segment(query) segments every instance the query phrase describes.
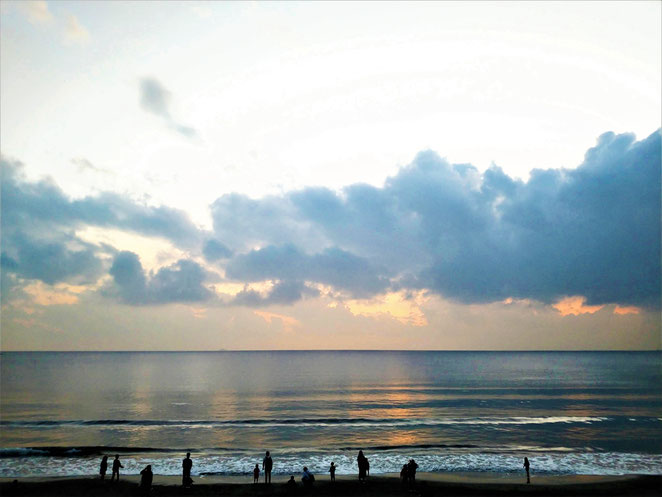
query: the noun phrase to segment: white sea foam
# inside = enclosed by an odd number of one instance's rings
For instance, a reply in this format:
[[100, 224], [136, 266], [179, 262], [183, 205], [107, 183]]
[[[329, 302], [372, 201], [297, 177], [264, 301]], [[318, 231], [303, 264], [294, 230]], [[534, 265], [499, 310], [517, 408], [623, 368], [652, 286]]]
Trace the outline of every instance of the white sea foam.
[[[396, 472], [412, 457], [419, 463], [419, 471], [432, 472], [481, 472], [514, 473], [520, 472], [524, 455], [528, 455], [533, 474], [580, 474], [603, 475], [638, 474], [662, 474], [662, 454], [567, 452], [543, 452], [526, 450], [523, 446], [521, 454], [500, 454], [480, 452], [443, 452], [428, 450], [419, 450], [406, 453], [399, 451], [366, 452], [373, 474]], [[98, 472], [100, 457], [6, 457], [0, 460], [0, 476], [7, 477], [80, 475], [92, 475]], [[335, 462], [338, 474], [356, 474], [356, 452], [342, 452], [325, 454], [317, 453], [293, 452], [282, 454], [274, 453], [274, 474], [297, 474], [305, 464], [315, 473], [327, 473], [331, 462]], [[216, 474], [249, 474], [254, 466], [261, 461], [261, 453], [245, 454], [194, 454], [193, 474], [209, 473]], [[138, 474], [148, 463], [156, 474], [171, 475], [181, 474], [181, 455], [147, 453], [122, 457], [123, 474]]]

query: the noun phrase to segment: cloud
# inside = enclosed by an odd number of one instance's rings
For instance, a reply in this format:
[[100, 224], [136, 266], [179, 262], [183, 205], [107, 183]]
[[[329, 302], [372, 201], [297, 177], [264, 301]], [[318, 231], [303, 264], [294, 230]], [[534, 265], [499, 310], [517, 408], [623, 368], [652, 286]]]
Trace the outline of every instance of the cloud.
[[[20, 163], [1, 158], [2, 286], [18, 293], [22, 281], [80, 284], [96, 281], [110, 265], [114, 296], [125, 302], [136, 304], [209, 301], [214, 296], [204, 284], [213, 281], [213, 274], [186, 257], [175, 264], [146, 274], [137, 255], [105, 246], [92, 245], [78, 238], [75, 232], [88, 226], [113, 228], [165, 239], [195, 255], [201, 254], [226, 276], [225, 285], [273, 284], [268, 292], [258, 292], [247, 286], [225, 304], [253, 307], [290, 304], [319, 294], [315, 287], [326, 287], [325, 293], [339, 300], [366, 300], [374, 308], [396, 304], [379, 300], [390, 294], [435, 294], [460, 303], [535, 301], [579, 312], [607, 305], [622, 312], [660, 308], [661, 136], [659, 130], [640, 142], [629, 134], [604, 133], [576, 169], [533, 169], [527, 182], [511, 178], [495, 165], [483, 172], [468, 164], [452, 164], [430, 151], [423, 152], [380, 187], [361, 184], [350, 185], [338, 192], [316, 186], [254, 200], [238, 193], [223, 195], [211, 205], [213, 233], [201, 232], [184, 212], [164, 206], [156, 207], [139, 204], [116, 193], [104, 193], [79, 199], [68, 198], [52, 180], [24, 181]], [[154, 100], [149, 105], [168, 116], [167, 101]]]
[[292, 317], [280, 314], [264, 311], [254, 311], [254, 314], [260, 317], [270, 324], [275, 321], [280, 321], [284, 332], [291, 333], [295, 331], [295, 329], [300, 327], [301, 323], [296, 319]]
[[19, 8], [27, 17], [30, 22], [34, 24], [45, 24], [53, 21], [54, 18], [48, 7], [47, 1], [23, 1], [16, 4]]
[[231, 306], [238, 305], [249, 307], [264, 307], [272, 305], [291, 305], [305, 297], [312, 297], [320, 295], [318, 290], [306, 286], [303, 282], [297, 281], [277, 281], [266, 295], [264, 295], [250, 288], [246, 288], [238, 293], [226, 304]]
[[[52, 285], [59, 282], [65, 282], [87, 284], [95, 282], [102, 274], [102, 261], [97, 255], [97, 248], [71, 239], [69, 245], [61, 239], [54, 241], [46, 241], [24, 236], [20, 234], [10, 235], [10, 242], [2, 249], [1, 264], [2, 270], [12, 273], [22, 278], [39, 280]], [[71, 242], [75, 245], [82, 245], [80, 249], [71, 248]]]
[[312, 281], [332, 286], [349, 292], [355, 297], [370, 296], [385, 290], [389, 284], [388, 278], [379, 275], [380, 269], [372, 266], [367, 260], [337, 248], [329, 248], [317, 254], [309, 255], [302, 252], [293, 245], [271, 246], [238, 255], [231, 259], [226, 266], [226, 277], [243, 281], [262, 281], [267, 279]]
[[76, 43], [81, 44], [87, 43], [90, 39], [90, 32], [83, 26], [82, 26], [76, 16], [67, 14], [63, 34], [65, 43], [72, 44]]
[[29, 22], [35, 25], [51, 25], [51, 28], [55, 27], [61, 36], [62, 41], [65, 45], [80, 44], [86, 44], [91, 38], [90, 32], [82, 25], [77, 17], [71, 14], [66, 14], [63, 18], [57, 19], [50, 10], [46, 1], [36, 1], [30, 0], [28, 1], [15, 2], [18, 8], [27, 18]]
[[141, 78], [140, 85], [140, 104], [143, 109], [163, 119], [166, 124], [172, 129], [178, 133], [188, 138], [193, 138], [197, 136], [197, 132], [194, 128], [182, 124], [175, 121], [171, 115], [170, 106], [172, 95], [156, 78], [150, 77]]
[[3, 247], [6, 238], [11, 240], [14, 232], [41, 238], [52, 233], [68, 232], [72, 229], [90, 225], [95, 226], [119, 228], [145, 235], [163, 237], [182, 247], [196, 247], [200, 242], [201, 233], [191, 221], [187, 214], [182, 211], [163, 206], [158, 207], [142, 205], [116, 193], [105, 193], [73, 200], [67, 197], [52, 180], [46, 179], [36, 182], [25, 182], [21, 176], [22, 163], [3, 158], [0, 159], [1, 179], [0, 187], [2, 212], [1, 225], [3, 236]]
[[203, 254], [206, 260], [210, 262], [216, 261], [220, 259], [226, 259], [232, 255], [232, 251], [219, 241], [213, 239], [205, 242], [203, 246]]
[[214, 296], [213, 292], [203, 285], [208, 276], [207, 272], [198, 264], [194, 261], [182, 259], [171, 265], [161, 268], [155, 273], [146, 274], [136, 253], [124, 251], [117, 254], [110, 269], [110, 274], [113, 279], [113, 285], [102, 292], [107, 295], [119, 298], [122, 302], [132, 305], [161, 304], [177, 302], [201, 302], [209, 300]]
[[553, 306], [562, 316], [588, 314], [592, 314], [601, 310], [604, 306], [600, 305], [594, 306], [589, 306], [585, 305], [586, 298], [581, 296], [574, 296], [572, 297], [566, 297], [557, 302]]
[[77, 166], [79, 172], [91, 171], [106, 174], [115, 174], [111, 170], [102, 168], [95, 166], [92, 162], [85, 158], [79, 157], [81, 158], [74, 158], [70, 161]]
[[407, 292], [389, 293], [384, 295], [380, 295], [370, 300], [349, 300], [343, 303], [348, 311], [355, 315], [360, 315], [375, 318], [380, 318], [387, 317], [396, 320], [405, 325], [421, 327], [429, 324], [420, 306], [426, 301], [422, 291], [415, 294]]
[[169, 119], [171, 118], [169, 110], [169, 103], [171, 96], [170, 92], [162, 86], [160, 82], [153, 78], [143, 78], [140, 83], [141, 92], [140, 95], [140, 102], [143, 109], [156, 115]]
[[245, 195], [234, 193], [230, 193], [218, 198], [211, 206], [211, 211], [216, 238], [220, 240], [234, 252], [246, 251], [258, 246], [273, 244], [280, 244], [296, 241], [297, 245], [305, 250], [314, 250], [319, 249], [320, 245], [324, 246], [328, 241], [317, 227], [307, 222], [301, 215], [296, 205], [292, 202], [291, 195], [279, 196], [268, 196], [261, 199], [252, 199]]
[[255, 200], [239, 194], [224, 195], [212, 204], [215, 237], [225, 243], [235, 254], [226, 265], [227, 277], [249, 281], [268, 279], [307, 281], [326, 284], [366, 298], [388, 290], [423, 289], [463, 303], [496, 302], [509, 298], [537, 300], [551, 305], [567, 297], [583, 297], [585, 306], [613, 305], [660, 308], [660, 155], [661, 143], [659, 130], [638, 143], [631, 134], [604, 133], [577, 169], [533, 169], [528, 182], [512, 179], [495, 165], [482, 173], [469, 164], [450, 164], [433, 152], [423, 152], [379, 188], [363, 184], [350, 185], [338, 193], [325, 188], [310, 188]]
[[[77, 236], [75, 232], [89, 226], [96, 226], [121, 229], [148, 236], [166, 238], [176, 245], [185, 248], [198, 248], [203, 236], [184, 212], [164, 207], [154, 207], [137, 204], [117, 194], [107, 193], [74, 200], [70, 199], [50, 180], [28, 182], [22, 179], [20, 163], [1, 158], [0, 206], [1, 258], [3, 301], [19, 294], [24, 286], [35, 280], [51, 285], [63, 282], [74, 284], [93, 285], [107, 272], [109, 258], [118, 251], [113, 247], [88, 243]], [[167, 289], [167, 272], [163, 272], [154, 282]], [[152, 291], [158, 297], [157, 288]]]

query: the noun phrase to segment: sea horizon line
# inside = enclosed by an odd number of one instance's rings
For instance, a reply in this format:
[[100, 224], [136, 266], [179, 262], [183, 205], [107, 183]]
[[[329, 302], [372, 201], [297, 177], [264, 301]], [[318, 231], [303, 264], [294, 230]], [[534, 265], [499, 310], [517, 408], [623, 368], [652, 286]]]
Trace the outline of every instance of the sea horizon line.
[[488, 350], [482, 349], [212, 349], [162, 350], [130, 350], [125, 350], [0, 350], [0, 354], [7, 353], [208, 353], [231, 352], [249, 353], [300, 352], [304, 353], [315, 352], [401, 352], [424, 353], [434, 352], [453, 353], [625, 353], [649, 353], [653, 352], [662, 353], [662, 349], [545, 349], [492, 349]]

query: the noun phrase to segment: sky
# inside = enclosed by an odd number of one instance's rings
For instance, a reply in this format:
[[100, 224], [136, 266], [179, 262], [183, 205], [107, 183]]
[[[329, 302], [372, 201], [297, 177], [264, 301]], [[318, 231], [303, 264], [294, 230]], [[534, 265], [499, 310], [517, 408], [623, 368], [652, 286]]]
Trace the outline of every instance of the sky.
[[1, 350], [208, 350], [299, 349], [549, 350], [661, 349], [661, 211], [662, 15], [660, 2], [84, 2], [4, 1], [0, 4]]

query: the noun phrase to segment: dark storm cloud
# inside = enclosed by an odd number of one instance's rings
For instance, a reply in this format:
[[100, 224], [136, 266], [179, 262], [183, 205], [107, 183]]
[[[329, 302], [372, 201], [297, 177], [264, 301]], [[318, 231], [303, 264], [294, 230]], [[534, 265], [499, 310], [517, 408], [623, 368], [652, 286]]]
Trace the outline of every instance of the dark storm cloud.
[[182, 124], [175, 121], [171, 114], [170, 107], [171, 93], [156, 79], [152, 77], [141, 78], [140, 85], [140, 103], [143, 109], [162, 118], [170, 128], [188, 138], [192, 138], [197, 136], [197, 132], [194, 128]]
[[[591, 304], [615, 303], [653, 307], [660, 306], [660, 132], [656, 132], [646, 139], [636, 143], [632, 135], [603, 134], [577, 169], [533, 170], [527, 182], [512, 179], [495, 166], [482, 173], [468, 164], [452, 165], [432, 152], [424, 152], [380, 188], [360, 184], [349, 186], [339, 193], [323, 188], [307, 188], [278, 197], [255, 200], [236, 194], [222, 196], [211, 206], [216, 236], [238, 252], [227, 264], [228, 277], [251, 281], [273, 278], [320, 282], [364, 296], [385, 291], [389, 277], [393, 288], [425, 288], [461, 302], [490, 302], [512, 297], [536, 299], [548, 303], [567, 295], [584, 295]], [[245, 251], [255, 245], [264, 246], [261, 250]]]
[[115, 256], [110, 272], [114, 283], [111, 287], [104, 290], [106, 295], [118, 297], [122, 301], [131, 305], [158, 304], [177, 302], [200, 302], [209, 300], [213, 297], [214, 293], [203, 285], [207, 277], [207, 273], [200, 265], [193, 261], [183, 259], [169, 266], [160, 268], [156, 273], [146, 274], [141, 264], [137, 254], [127, 251], [122, 251]]

